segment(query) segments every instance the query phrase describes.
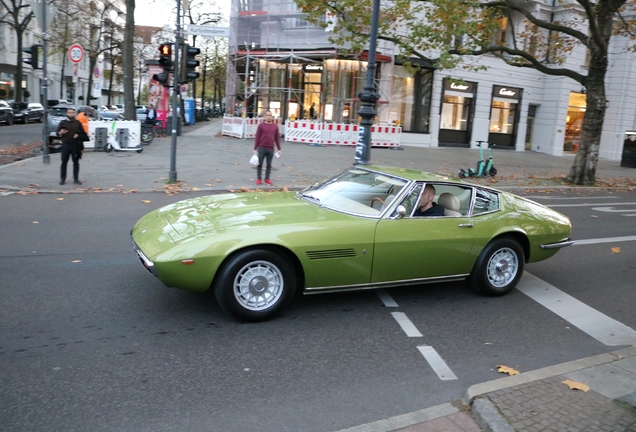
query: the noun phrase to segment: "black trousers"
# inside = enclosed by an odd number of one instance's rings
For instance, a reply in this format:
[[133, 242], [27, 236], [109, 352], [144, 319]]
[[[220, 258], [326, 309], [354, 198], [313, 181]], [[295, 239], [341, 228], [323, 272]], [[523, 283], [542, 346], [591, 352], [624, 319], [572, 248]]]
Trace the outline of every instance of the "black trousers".
[[80, 157], [79, 154], [74, 154], [72, 150], [74, 146], [66, 144], [62, 144], [61, 151], [61, 167], [60, 176], [61, 180], [66, 180], [67, 172], [67, 165], [69, 160], [72, 156], [73, 168], [73, 176], [74, 180], [78, 180], [80, 167], [79, 162]]
[[269, 149], [258, 147], [257, 151], [258, 155], [259, 163], [257, 167], [257, 177], [259, 180], [262, 179], [262, 167], [265, 158], [266, 161], [266, 167], [265, 180], [269, 180], [271, 171], [271, 167], [272, 159], [274, 155], [274, 149]]

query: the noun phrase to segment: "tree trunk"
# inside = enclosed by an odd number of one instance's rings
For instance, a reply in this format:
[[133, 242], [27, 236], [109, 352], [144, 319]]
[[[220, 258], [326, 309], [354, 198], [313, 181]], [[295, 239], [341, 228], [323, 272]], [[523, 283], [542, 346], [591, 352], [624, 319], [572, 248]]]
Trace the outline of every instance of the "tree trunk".
[[135, 0], [125, 0], [126, 8], [126, 24], [124, 32], [123, 57], [123, 70], [124, 98], [125, 110], [124, 114], [127, 119], [132, 120], [136, 120], [136, 110], [134, 94], [134, 60], [133, 56], [134, 46], [134, 35], [135, 25], [134, 20], [135, 4]]
[[16, 31], [17, 47], [17, 64], [15, 78], [15, 93], [12, 98], [16, 101], [22, 101], [22, 90], [21, 86], [23, 79], [23, 50], [22, 52], [23, 44], [23, 34]]
[[89, 73], [87, 93], [85, 101], [86, 105], [91, 105], [92, 90], [93, 84], [93, 72], [97, 62], [97, 56], [95, 55], [93, 56], [89, 56]]
[[574, 184], [588, 186], [596, 184], [596, 169], [598, 161], [600, 142], [607, 105], [605, 86], [605, 78], [608, 66], [608, 48], [612, 32], [612, 27], [616, 12], [624, 1], [616, 2], [600, 2], [598, 7], [597, 24], [598, 28], [596, 38], [592, 35], [589, 42], [590, 60], [588, 73], [585, 83], [587, 97], [585, 114], [582, 127], [581, 145], [577, 153], [569, 174], [566, 180]]

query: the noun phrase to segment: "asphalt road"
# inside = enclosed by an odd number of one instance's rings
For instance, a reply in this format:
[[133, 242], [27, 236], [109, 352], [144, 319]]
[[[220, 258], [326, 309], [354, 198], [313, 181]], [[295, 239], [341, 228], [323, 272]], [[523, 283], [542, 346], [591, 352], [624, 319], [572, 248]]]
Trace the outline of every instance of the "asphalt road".
[[[501, 299], [476, 296], [465, 283], [436, 284], [392, 290], [385, 293], [367, 292], [299, 297], [280, 318], [260, 324], [241, 324], [222, 312], [210, 297], [164, 287], [141, 266], [131, 247], [129, 232], [137, 218], [157, 207], [192, 195], [126, 194], [11, 195], [0, 197], [3, 221], [0, 225], [0, 417], [5, 430], [124, 431], [333, 431], [459, 399], [470, 385], [501, 377], [495, 366], [504, 365], [527, 371], [616, 349], [589, 335], [517, 289]], [[634, 278], [636, 243], [619, 238], [635, 235], [636, 192], [558, 192], [535, 194], [534, 199], [554, 207], [572, 219], [575, 240], [611, 239], [604, 243], [590, 242], [565, 249], [548, 261], [527, 266], [526, 271], [626, 326], [636, 329]], [[458, 379], [443, 380], [417, 347], [431, 346]], [[421, 337], [408, 337], [393, 316], [402, 312], [421, 333]], [[386, 307], [386, 294], [398, 306]]]
[[4, 125], [0, 125], [0, 148], [22, 144], [28, 144], [36, 142], [42, 143], [43, 123], [30, 123], [28, 124], [14, 124], [10, 126]]

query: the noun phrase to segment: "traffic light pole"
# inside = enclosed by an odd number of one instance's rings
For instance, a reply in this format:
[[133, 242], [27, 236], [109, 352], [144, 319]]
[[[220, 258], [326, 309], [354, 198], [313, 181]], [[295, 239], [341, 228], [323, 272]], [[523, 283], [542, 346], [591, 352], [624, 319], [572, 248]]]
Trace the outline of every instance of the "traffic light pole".
[[47, 165], [50, 164], [50, 159], [47, 127], [48, 123], [48, 89], [47, 66], [47, 30], [46, 21], [47, 23], [46, 14], [46, 1], [42, 1], [42, 28], [43, 32], [42, 41], [42, 49], [43, 53], [42, 58], [42, 69], [43, 73], [42, 84], [42, 92], [44, 113], [43, 116], [43, 130], [42, 134], [43, 140], [43, 163]]
[[180, 84], [178, 83], [179, 71], [179, 48], [182, 41], [180, 21], [181, 8], [180, 10], [181, 0], [177, 0], [176, 23], [176, 35], [174, 49], [174, 60], [173, 83], [172, 112], [171, 150], [170, 163], [169, 182], [174, 184], [177, 180], [176, 163], [177, 136], [178, 126], [178, 96], [180, 88]]

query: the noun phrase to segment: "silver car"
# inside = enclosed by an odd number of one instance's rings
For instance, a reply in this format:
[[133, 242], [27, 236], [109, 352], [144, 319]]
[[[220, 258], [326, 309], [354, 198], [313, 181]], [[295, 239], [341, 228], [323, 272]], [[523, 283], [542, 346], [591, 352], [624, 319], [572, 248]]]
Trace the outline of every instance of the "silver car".
[[49, 109], [47, 120], [47, 131], [49, 143], [49, 151], [52, 153], [59, 152], [61, 148], [61, 140], [57, 133], [57, 127], [62, 120], [67, 118], [67, 109], [71, 108], [75, 109], [76, 114], [82, 112], [86, 114], [90, 120], [101, 120], [100, 113], [91, 106], [79, 105], [81, 106], [73, 105], [59, 104]]

